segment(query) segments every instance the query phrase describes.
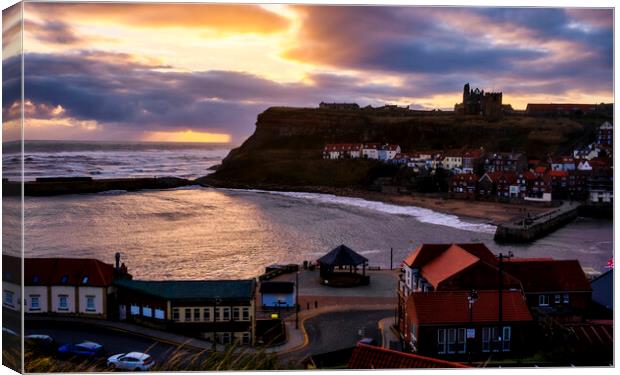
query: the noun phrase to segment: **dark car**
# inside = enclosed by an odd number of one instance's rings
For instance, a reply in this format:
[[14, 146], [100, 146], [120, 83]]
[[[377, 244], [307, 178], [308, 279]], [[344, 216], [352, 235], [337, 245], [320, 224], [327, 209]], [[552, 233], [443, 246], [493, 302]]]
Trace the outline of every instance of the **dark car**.
[[55, 352], [58, 346], [53, 338], [48, 335], [36, 334], [32, 334], [24, 337], [24, 342], [25, 348], [40, 352]]
[[99, 356], [103, 354], [103, 345], [93, 342], [89, 341], [85, 341], [77, 344], [70, 343], [59, 346], [57, 352], [62, 355], [67, 355], [83, 357], [92, 357]]

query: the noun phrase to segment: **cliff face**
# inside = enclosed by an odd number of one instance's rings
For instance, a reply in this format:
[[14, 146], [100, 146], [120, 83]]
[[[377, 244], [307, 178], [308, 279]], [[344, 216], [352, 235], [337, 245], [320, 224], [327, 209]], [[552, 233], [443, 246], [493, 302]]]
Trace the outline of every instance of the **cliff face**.
[[576, 144], [584, 143], [593, 137], [593, 127], [583, 125], [568, 119], [533, 118], [517, 116], [505, 118], [496, 122], [489, 122], [477, 116], [460, 116], [442, 113], [416, 113], [409, 116], [382, 114], [365, 110], [341, 111], [318, 109], [277, 107], [268, 109], [258, 116], [255, 133], [225, 158], [220, 169], [209, 178], [214, 181], [232, 182], [258, 186], [267, 184], [295, 186], [304, 185], [319, 185], [338, 186], [365, 185], [374, 178], [389, 174], [389, 167], [374, 161], [352, 160], [322, 160], [322, 148], [327, 143], [375, 142], [399, 144], [404, 152], [420, 150], [445, 150], [465, 147], [472, 148], [484, 147], [488, 151], [506, 152], [511, 151], [525, 152], [531, 158], [570, 151]]

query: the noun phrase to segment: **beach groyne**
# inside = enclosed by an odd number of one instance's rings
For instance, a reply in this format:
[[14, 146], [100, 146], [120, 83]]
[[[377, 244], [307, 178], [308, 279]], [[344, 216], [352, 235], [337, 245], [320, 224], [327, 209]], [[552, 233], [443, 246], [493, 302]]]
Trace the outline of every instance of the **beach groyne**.
[[494, 237], [495, 241], [500, 242], [504, 242], [521, 243], [530, 242], [542, 237], [558, 229], [577, 218], [581, 204], [578, 202], [564, 202], [562, 205], [552, 210], [534, 217], [524, 218], [517, 222], [506, 223], [498, 225]]
[[[23, 184], [23, 192], [25, 196], [50, 196], [70, 194], [96, 193], [114, 190], [134, 191], [148, 189], [171, 189], [195, 184], [195, 181], [176, 177], [132, 178], [100, 179], [93, 179], [89, 177], [60, 177], [58, 178], [39, 178], [34, 181], [25, 181]], [[18, 181], [3, 180], [3, 196], [17, 196], [21, 195], [22, 189], [22, 184]]]

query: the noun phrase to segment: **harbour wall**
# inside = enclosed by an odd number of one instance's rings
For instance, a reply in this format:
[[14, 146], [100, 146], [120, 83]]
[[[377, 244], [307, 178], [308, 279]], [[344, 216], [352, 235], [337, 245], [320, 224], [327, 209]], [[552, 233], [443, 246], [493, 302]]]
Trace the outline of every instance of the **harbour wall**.
[[494, 238], [496, 242], [504, 242], [521, 243], [530, 242], [542, 237], [560, 228], [575, 219], [578, 215], [581, 203], [575, 202], [564, 202], [561, 206], [543, 214], [537, 216], [533, 218], [525, 219], [519, 222], [501, 224], [497, 226]]
[[[113, 190], [118, 190], [133, 191], [147, 189], [171, 189], [195, 184], [195, 181], [191, 180], [173, 177], [149, 178], [96, 179], [88, 177], [69, 177], [65, 178], [40, 178], [35, 181], [25, 181], [23, 184], [23, 191], [25, 196], [49, 196], [71, 194], [96, 193]], [[17, 196], [21, 195], [22, 185], [19, 181], [11, 181], [3, 179], [3, 196]]]

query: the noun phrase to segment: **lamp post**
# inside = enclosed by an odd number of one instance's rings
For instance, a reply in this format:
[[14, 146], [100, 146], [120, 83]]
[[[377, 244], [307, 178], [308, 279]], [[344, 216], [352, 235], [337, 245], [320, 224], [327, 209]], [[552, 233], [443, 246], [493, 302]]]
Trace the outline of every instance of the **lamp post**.
[[[469, 294], [468, 297], [469, 316], [470, 326], [472, 326], [473, 320], [473, 306], [476, 302], [478, 298], [478, 294], [476, 290], [472, 289]], [[469, 330], [472, 329], [474, 330], [474, 338], [475, 336], [475, 328], [469, 328], [466, 333], [466, 343], [468, 343], [467, 348], [468, 353], [469, 363], [471, 363], [471, 342], [469, 336]]]
[[499, 274], [498, 281], [498, 325], [498, 343], [499, 343], [498, 353], [500, 357], [503, 350], [503, 344], [502, 340], [503, 330], [502, 324], [503, 314], [503, 266], [504, 258], [511, 258], [515, 255], [510, 250], [506, 256], [502, 253], [499, 254], [498, 273]]

